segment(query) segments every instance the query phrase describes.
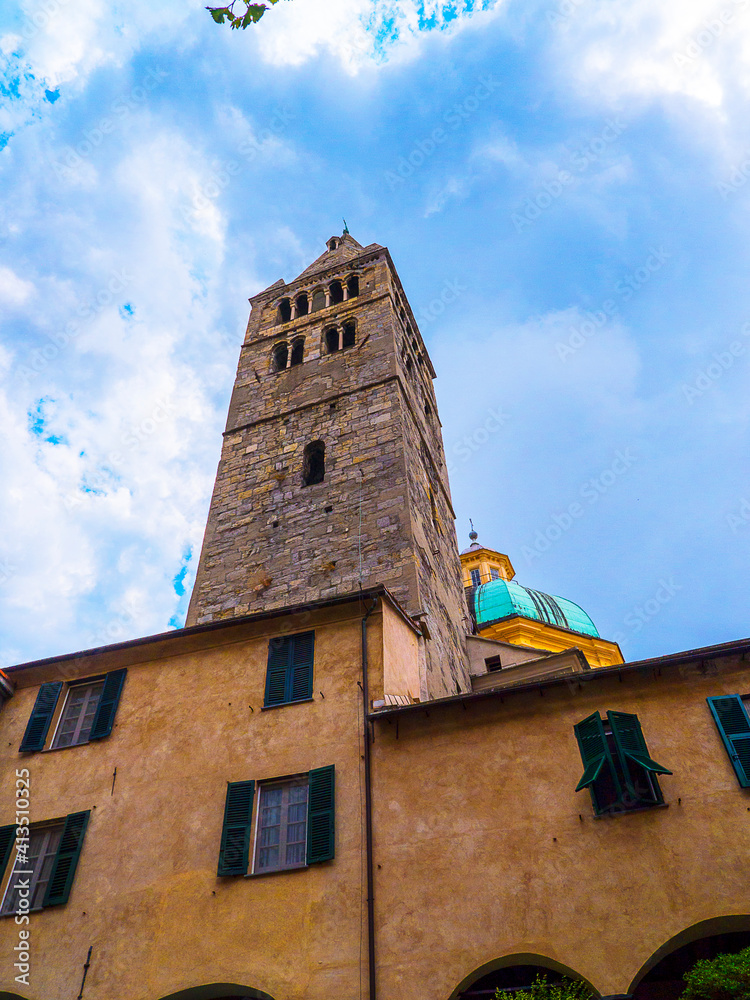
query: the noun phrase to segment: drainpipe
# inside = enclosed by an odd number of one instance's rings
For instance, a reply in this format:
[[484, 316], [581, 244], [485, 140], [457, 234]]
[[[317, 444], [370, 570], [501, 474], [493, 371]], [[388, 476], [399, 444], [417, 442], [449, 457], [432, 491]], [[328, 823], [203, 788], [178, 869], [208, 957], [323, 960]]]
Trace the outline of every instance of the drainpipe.
[[367, 891], [369, 1000], [376, 1000], [375, 928], [374, 923], [374, 874], [373, 851], [372, 802], [371, 775], [371, 730], [368, 722], [369, 704], [367, 637], [367, 620], [377, 605], [377, 598], [373, 598], [372, 605], [362, 619], [361, 624], [362, 695], [363, 703], [365, 794], [366, 862]]

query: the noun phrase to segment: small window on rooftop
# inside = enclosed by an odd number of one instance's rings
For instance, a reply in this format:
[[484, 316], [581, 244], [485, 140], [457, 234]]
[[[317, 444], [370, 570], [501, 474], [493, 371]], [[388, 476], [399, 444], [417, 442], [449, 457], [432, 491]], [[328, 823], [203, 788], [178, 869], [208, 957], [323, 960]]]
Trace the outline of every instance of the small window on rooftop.
[[321, 441], [315, 441], [308, 444], [304, 449], [303, 470], [303, 486], [309, 486], [323, 482], [325, 475], [325, 444]]
[[501, 575], [499, 569], [494, 567], [490, 567], [490, 580], [497, 580], [501, 578]]
[[481, 578], [479, 569], [472, 569], [470, 572], [471, 584], [474, 588], [480, 586], [481, 582]]

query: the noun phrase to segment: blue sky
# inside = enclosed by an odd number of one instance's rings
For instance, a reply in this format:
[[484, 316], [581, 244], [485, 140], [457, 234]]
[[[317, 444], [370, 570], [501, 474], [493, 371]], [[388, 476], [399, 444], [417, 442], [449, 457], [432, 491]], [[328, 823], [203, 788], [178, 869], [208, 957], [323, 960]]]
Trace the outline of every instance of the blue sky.
[[101, 0], [26, 0], [0, 12], [0, 330], [1, 489], [0, 493], [0, 662], [9, 664], [181, 626], [194, 576], [250, 294], [302, 271], [346, 221], [357, 240], [388, 245], [432, 356], [461, 547], [472, 517], [483, 542], [510, 554], [520, 583], [577, 601], [630, 660], [747, 636], [747, 572], [749, 535], [748, 422], [750, 414], [750, 120], [750, 1], [516, 0], [438, 5], [360, 0], [290, 0], [243, 33], [221, 29], [191, 0], [108, 2]]

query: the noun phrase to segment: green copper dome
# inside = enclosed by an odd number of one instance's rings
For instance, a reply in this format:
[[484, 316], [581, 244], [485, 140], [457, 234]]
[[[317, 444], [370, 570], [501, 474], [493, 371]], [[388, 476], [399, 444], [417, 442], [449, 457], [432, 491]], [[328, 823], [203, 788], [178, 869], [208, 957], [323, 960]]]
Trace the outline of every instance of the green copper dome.
[[467, 591], [471, 608], [479, 629], [508, 617], [520, 616], [594, 637], [599, 637], [599, 633], [588, 615], [576, 604], [564, 598], [554, 597], [503, 579], [496, 579], [477, 587], [472, 591]]

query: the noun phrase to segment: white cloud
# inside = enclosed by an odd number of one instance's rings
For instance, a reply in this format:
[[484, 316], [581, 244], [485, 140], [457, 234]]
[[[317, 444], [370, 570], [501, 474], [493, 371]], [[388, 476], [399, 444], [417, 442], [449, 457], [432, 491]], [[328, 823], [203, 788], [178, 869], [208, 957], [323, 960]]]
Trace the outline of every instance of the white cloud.
[[497, 13], [502, 0], [488, 0], [486, 9], [471, 13], [461, 12], [453, 19], [445, 18], [446, 11], [451, 10], [455, 16], [455, 7], [435, 0], [419, 3], [413, 0], [296, 0], [292, 5], [280, 4], [267, 13], [259, 24], [259, 48], [264, 59], [276, 66], [297, 66], [324, 52], [342, 64], [347, 72], [354, 74], [376, 61], [413, 58], [421, 47], [420, 40], [434, 30], [444, 31], [449, 37], [469, 27], [478, 28]]
[[21, 278], [9, 268], [0, 265], [0, 303], [9, 306], [19, 306], [26, 302], [34, 290], [34, 284]]
[[667, 0], [655, 6], [650, 0], [628, 0], [615, 4], [600, 4], [590, 0], [582, 0], [578, 5], [563, 0], [548, 12], [551, 30], [558, 32], [559, 45], [566, 58], [566, 70], [584, 93], [606, 104], [621, 102], [624, 98], [648, 100], [658, 97], [686, 96], [720, 113], [728, 93], [738, 87], [746, 95], [750, 79], [747, 67], [750, 54], [750, 5], [744, 0]]

